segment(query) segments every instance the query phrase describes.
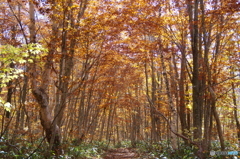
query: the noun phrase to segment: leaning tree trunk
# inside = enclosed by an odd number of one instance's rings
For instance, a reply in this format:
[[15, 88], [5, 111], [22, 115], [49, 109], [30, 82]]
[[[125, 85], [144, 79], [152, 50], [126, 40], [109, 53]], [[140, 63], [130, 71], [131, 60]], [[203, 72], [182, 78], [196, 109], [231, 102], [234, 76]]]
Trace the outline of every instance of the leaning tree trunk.
[[[52, 64], [53, 62], [53, 56], [54, 50], [51, 46], [48, 54], [46, 58], [46, 62], [44, 68], [43, 73], [40, 78], [41, 78], [41, 85], [37, 85], [38, 70], [37, 68], [36, 61], [32, 64], [31, 71], [33, 77], [32, 82], [32, 92], [37, 101], [40, 106], [40, 117], [41, 123], [45, 132], [47, 140], [50, 143], [51, 140], [53, 140], [53, 145], [52, 150], [56, 153], [54, 154], [59, 155], [61, 152], [60, 143], [60, 133], [58, 127], [53, 127], [51, 113], [49, 109], [49, 96], [47, 93], [48, 86], [50, 82]], [[30, 43], [36, 43], [36, 33], [35, 18], [35, 14], [34, 5], [30, 0], [29, 5], [30, 25], [29, 24], [30, 39]], [[52, 27], [52, 31], [54, 35], [57, 35], [57, 27], [55, 23], [53, 23]], [[55, 42], [54, 43], [55, 39], [53, 39], [51, 43], [54, 47]], [[54, 133], [54, 138], [52, 138], [52, 137]]]
[[[82, 0], [79, 4], [80, 9], [76, 10], [68, 10], [68, 8], [71, 8], [73, 4], [73, 0], [69, 0], [61, 7], [65, 7], [63, 11], [59, 11], [53, 8], [50, 16], [52, 25], [52, 37], [50, 41], [48, 46], [49, 50], [48, 54], [45, 58], [45, 63], [40, 80], [41, 84], [37, 84], [38, 68], [37, 70], [36, 60], [32, 67], [32, 74], [33, 78], [32, 83], [32, 91], [37, 101], [40, 106], [40, 117], [41, 123], [46, 134], [46, 138], [50, 145], [50, 149], [54, 151], [57, 156], [61, 153], [61, 144], [60, 129], [64, 112], [66, 105], [66, 101], [68, 97], [69, 93], [69, 82], [70, 76], [72, 72], [73, 66], [74, 49], [77, 41], [75, 37], [79, 35], [80, 20], [82, 17], [87, 6], [88, 0]], [[61, 57], [59, 79], [57, 88], [61, 90], [61, 94], [58, 97], [56, 102], [55, 113], [54, 119], [52, 118], [50, 110], [49, 99], [49, 95], [47, 92], [48, 87], [50, 83], [50, 79], [53, 65], [53, 59], [54, 55], [57, 45], [59, 39], [60, 39], [62, 55]], [[36, 43], [36, 37], [35, 16], [33, 3], [30, 0], [29, 4], [30, 12], [30, 24], [29, 28], [30, 32], [30, 43]], [[53, 0], [48, 3], [51, 3], [51, 6], [56, 6], [57, 2]], [[59, 14], [63, 14], [63, 19], [57, 18]], [[59, 38], [60, 32], [60, 28], [62, 29], [61, 36], [62, 39]]]

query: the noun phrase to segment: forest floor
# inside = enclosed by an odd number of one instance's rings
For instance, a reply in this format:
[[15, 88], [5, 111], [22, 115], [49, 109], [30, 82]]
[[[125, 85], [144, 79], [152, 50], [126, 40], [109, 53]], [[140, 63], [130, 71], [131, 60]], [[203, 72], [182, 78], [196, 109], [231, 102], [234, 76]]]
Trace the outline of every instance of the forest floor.
[[131, 148], [116, 148], [118, 149], [113, 149], [109, 150], [104, 154], [103, 159], [130, 159], [139, 158], [139, 154], [137, 153], [135, 149]]

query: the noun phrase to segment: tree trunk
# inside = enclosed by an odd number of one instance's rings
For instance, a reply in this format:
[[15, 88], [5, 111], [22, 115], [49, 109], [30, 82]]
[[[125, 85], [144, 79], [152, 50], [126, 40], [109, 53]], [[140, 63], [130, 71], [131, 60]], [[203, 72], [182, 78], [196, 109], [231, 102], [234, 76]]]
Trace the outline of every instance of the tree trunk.
[[181, 68], [179, 84], [179, 94], [180, 98], [179, 105], [179, 115], [181, 124], [182, 132], [184, 136], [188, 136], [187, 133], [188, 128], [187, 123], [187, 112], [185, 98], [185, 90], [184, 86], [186, 75], [185, 76], [186, 72], [185, 73], [186, 65], [186, 60], [185, 49], [183, 50], [181, 50], [182, 59], [181, 62]]
[[[47, 58], [41, 78], [42, 79], [42, 83], [39, 87], [37, 84], [38, 70], [37, 71], [36, 60], [32, 65], [32, 78], [33, 76], [32, 83], [32, 92], [37, 101], [40, 106], [40, 117], [41, 123], [46, 134], [47, 141], [50, 143], [53, 142], [53, 145], [51, 149], [54, 151], [57, 156], [62, 152], [60, 145], [61, 141], [60, 140], [60, 135], [59, 128], [57, 127], [53, 127], [51, 113], [49, 109], [49, 97], [47, 93], [45, 92], [47, 91], [51, 76], [50, 71], [51, 73], [51, 68], [53, 61], [54, 46], [49, 51]], [[36, 43], [36, 36], [35, 15], [35, 11], [33, 2], [30, 1], [29, 4], [30, 26], [29, 24], [30, 39], [30, 43]], [[53, 34], [54, 32], [56, 36], [57, 34], [57, 28], [53, 22], [52, 28]], [[54, 44], [54, 39], [52, 42], [53, 46]]]
[[202, 148], [201, 144], [202, 136], [202, 124], [203, 104], [204, 102], [202, 92], [202, 87], [201, 83], [202, 83], [201, 79], [199, 77], [199, 72], [200, 72], [199, 68], [201, 67], [200, 62], [201, 52], [198, 50], [201, 48], [199, 42], [199, 24], [198, 14], [199, 0], [194, 0], [193, 4], [191, 0], [186, 0], [189, 20], [189, 24], [191, 40], [191, 45], [193, 60], [192, 84], [192, 90], [193, 110], [192, 114], [193, 118], [193, 128], [194, 126], [193, 136], [194, 140], [200, 145], [198, 152], [196, 152], [196, 155], [201, 158], [203, 157], [202, 154]]
[[[154, 94], [156, 90], [156, 87], [154, 91], [154, 88], [156, 86], [152, 86], [152, 93], [151, 95], [153, 96], [150, 96], [149, 83], [148, 79], [149, 81], [148, 68], [147, 63], [145, 60], [144, 68], [145, 70], [146, 92], [149, 102], [150, 108], [151, 126], [151, 142], [154, 142], [155, 141], [156, 131], [156, 125], [154, 112], [155, 100], [155, 94]], [[152, 84], [154, 84], [154, 83], [152, 80]], [[153, 74], [153, 70], [152, 69], [152, 74]], [[153, 76], [155, 75], [151, 75]], [[151, 79], [153, 80], [155, 79]]]
[[219, 138], [221, 147], [221, 150], [224, 151], [225, 149], [224, 141], [223, 134], [221, 126], [221, 124], [218, 113], [217, 114], [216, 108], [215, 101], [212, 106], [213, 107], [213, 111], [214, 117], [216, 121], [216, 124]]
[[[240, 124], [238, 118], [238, 113], [237, 100], [235, 90], [235, 85], [236, 84], [232, 83], [232, 98], [234, 106], [234, 110], [233, 110], [235, 122], [236, 122], [237, 133], [238, 143], [239, 141], [238, 145], [240, 146]], [[233, 73], [231, 73], [234, 77], [234, 73], [232, 70], [231, 72]]]
[[[177, 132], [177, 111], [174, 105], [174, 104], [171, 93], [169, 81], [167, 76], [167, 72], [166, 72], [167, 70], [165, 65], [164, 62], [163, 52], [161, 51], [160, 55], [162, 68], [163, 68], [163, 76], [165, 81], [165, 85], [167, 93], [168, 102], [169, 108], [171, 115], [170, 126], [171, 124], [172, 131]], [[178, 149], [177, 148], [177, 136], [172, 132], [170, 132], [171, 138], [171, 143], [174, 150]]]

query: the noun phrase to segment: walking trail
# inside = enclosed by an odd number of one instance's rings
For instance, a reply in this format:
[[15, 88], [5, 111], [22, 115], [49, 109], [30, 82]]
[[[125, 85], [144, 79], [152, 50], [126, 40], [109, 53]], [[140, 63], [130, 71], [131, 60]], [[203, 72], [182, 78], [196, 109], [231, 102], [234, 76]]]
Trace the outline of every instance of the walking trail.
[[119, 148], [117, 149], [112, 149], [107, 151], [103, 158], [104, 159], [134, 159], [139, 157], [139, 156], [135, 151], [134, 149], [130, 148]]

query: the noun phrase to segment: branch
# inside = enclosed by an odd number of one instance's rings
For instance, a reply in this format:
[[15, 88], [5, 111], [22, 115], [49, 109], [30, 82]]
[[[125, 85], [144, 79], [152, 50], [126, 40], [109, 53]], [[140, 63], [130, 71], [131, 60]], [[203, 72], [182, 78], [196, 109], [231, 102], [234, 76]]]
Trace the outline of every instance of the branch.
[[201, 145], [193, 141], [187, 137], [174, 131], [173, 130], [170, 123], [169, 119], [162, 113], [158, 110], [156, 108], [153, 104], [151, 100], [147, 94], [147, 98], [151, 105], [156, 115], [157, 114], [159, 116], [164, 118], [167, 123], [168, 126], [171, 132], [177, 136], [185, 140], [189, 141], [190, 144], [191, 142], [191, 144], [196, 146], [199, 148], [198, 152], [200, 157], [200, 153], [202, 152], [202, 148]]
[[28, 44], [28, 41], [25, 33], [20, 19], [18, 18], [13, 9], [9, 2], [8, 1], [8, 5], [10, 9], [13, 14], [13, 15], [16, 19], [18, 23], [23, 34], [23, 36], [27, 44]]

